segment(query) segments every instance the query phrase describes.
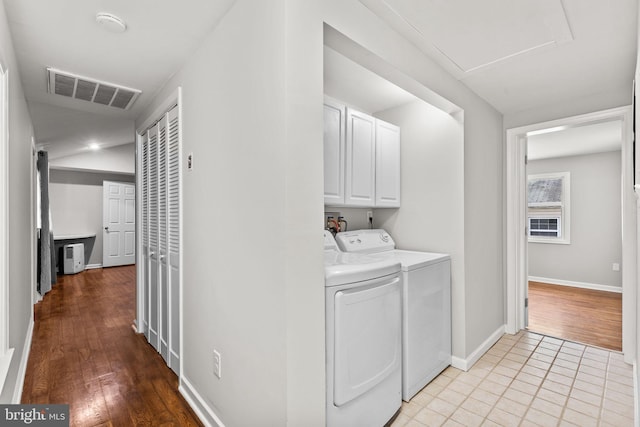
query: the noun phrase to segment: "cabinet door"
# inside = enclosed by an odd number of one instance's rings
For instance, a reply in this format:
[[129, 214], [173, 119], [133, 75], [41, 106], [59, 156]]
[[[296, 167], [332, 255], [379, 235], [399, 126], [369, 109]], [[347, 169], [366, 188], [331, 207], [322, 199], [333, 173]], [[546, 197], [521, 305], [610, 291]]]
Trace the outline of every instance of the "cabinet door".
[[376, 159], [375, 182], [375, 207], [400, 207], [400, 194], [401, 190], [400, 179], [400, 128], [394, 125], [380, 120], [376, 120]]
[[344, 168], [345, 162], [344, 158], [345, 154], [345, 106], [326, 100], [324, 106], [324, 201], [326, 205], [340, 205], [344, 204], [345, 198]]
[[347, 108], [346, 165], [345, 171], [346, 177], [345, 205], [353, 206], [375, 206], [375, 118], [366, 114]]

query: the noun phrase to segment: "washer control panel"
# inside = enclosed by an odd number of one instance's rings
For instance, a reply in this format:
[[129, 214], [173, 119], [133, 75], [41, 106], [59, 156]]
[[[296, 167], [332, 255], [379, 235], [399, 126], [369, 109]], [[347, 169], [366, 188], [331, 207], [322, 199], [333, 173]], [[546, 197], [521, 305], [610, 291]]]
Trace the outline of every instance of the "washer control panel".
[[336, 235], [336, 241], [341, 250], [345, 252], [351, 252], [372, 253], [393, 250], [395, 247], [395, 243], [389, 234], [383, 229], [366, 229], [347, 232], [341, 232]]

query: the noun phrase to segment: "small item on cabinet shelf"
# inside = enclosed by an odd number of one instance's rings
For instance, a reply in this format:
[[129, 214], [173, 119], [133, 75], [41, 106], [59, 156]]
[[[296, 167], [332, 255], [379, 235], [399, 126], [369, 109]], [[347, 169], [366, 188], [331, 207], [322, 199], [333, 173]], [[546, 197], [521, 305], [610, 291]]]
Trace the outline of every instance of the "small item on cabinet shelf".
[[[342, 232], [347, 231], [347, 222], [344, 218], [343, 216], [340, 216], [339, 215], [337, 223], [338, 222], [339, 229], [338, 231]], [[341, 225], [344, 224], [344, 226]]]

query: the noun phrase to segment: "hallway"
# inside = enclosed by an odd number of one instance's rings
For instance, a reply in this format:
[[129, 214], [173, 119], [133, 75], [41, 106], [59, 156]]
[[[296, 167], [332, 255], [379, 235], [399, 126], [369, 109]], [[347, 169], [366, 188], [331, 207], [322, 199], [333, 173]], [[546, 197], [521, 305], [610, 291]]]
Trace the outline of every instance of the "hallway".
[[131, 325], [135, 315], [135, 265], [84, 271], [76, 275], [58, 276], [58, 282], [42, 301], [35, 305], [35, 325], [21, 403], [69, 403], [71, 426], [107, 426], [156, 425], [194, 426], [202, 425], [177, 390], [178, 378], [166, 365], [158, 353], [148, 344], [143, 336], [134, 332]]

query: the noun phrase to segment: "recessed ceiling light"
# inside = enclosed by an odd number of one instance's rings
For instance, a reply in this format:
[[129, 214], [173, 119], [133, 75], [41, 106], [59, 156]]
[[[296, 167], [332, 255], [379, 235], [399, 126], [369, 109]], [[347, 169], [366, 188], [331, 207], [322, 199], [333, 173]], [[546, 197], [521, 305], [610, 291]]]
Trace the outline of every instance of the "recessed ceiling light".
[[95, 151], [100, 149], [100, 145], [96, 143], [90, 143], [88, 146], [89, 149]]
[[96, 14], [96, 22], [106, 29], [111, 32], [118, 33], [124, 32], [127, 28], [126, 24], [121, 18], [109, 13], [101, 12]]

